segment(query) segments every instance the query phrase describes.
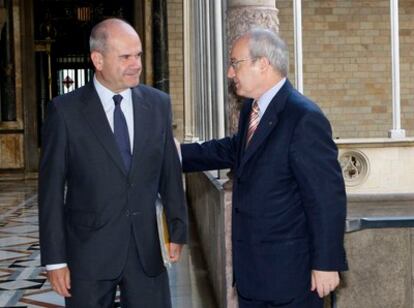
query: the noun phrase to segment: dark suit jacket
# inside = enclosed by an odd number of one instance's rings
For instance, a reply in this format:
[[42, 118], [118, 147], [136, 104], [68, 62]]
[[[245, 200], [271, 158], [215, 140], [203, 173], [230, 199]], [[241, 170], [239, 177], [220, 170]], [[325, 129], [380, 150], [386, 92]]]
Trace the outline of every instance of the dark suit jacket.
[[233, 263], [236, 287], [242, 296], [255, 299], [280, 301], [299, 296], [310, 289], [310, 269], [334, 271], [347, 270], [343, 241], [346, 210], [346, 197], [342, 175], [337, 159], [337, 149], [332, 139], [330, 124], [317, 106], [298, 92], [287, 81], [269, 105], [247, 149], [245, 149], [245, 140], [252, 100], [246, 100], [241, 111], [238, 131], [235, 136], [199, 144], [182, 145], [183, 170], [187, 172], [211, 169], [232, 168], [234, 174], [233, 185], [233, 214], [232, 225]]
[[[169, 98], [165, 93], [143, 85], [132, 88], [132, 95], [134, 115], [134, 134], [133, 157], [130, 171], [126, 172], [114, 137], [96, 90], [92, 82], [68, 94], [53, 99], [49, 106], [47, 119], [44, 124], [42, 153], [39, 177], [39, 213], [41, 256], [42, 264], [68, 263], [72, 276], [82, 279], [113, 279], [119, 275], [125, 263], [130, 237], [134, 235], [140, 259], [146, 273], [150, 276], [155, 276], [164, 270], [160, 249], [156, 224], [155, 203], [157, 192], [161, 194], [166, 211], [172, 241], [176, 243], [186, 243], [187, 219], [182, 186], [181, 169], [172, 135], [171, 110]], [[66, 195], [64, 192], [66, 183], [67, 189]]]

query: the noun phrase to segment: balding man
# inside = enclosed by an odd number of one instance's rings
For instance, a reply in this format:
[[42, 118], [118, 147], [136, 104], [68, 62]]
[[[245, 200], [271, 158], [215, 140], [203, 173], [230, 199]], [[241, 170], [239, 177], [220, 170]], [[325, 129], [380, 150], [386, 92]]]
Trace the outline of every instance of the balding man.
[[155, 89], [139, 84], [142, 50], [140, 38], [134, 29], [124, 21], [112, 18], [105, 20], [94, 27], [90, 37], [91, 58], [95, 68], [95, 75], [92, 82], [72, 92], [53, 99], [49, 105], [47, 119], [44, 126], [42, 154], [39, 178], [39, 212], [41, 252], [42, 264], [47, 266], [48, 277], [53, 289], [65, 298], [67, 307], [86, 308], [113, 307], [117, 285], [121, 288], [121, 307], [141, 307], [162, 308], [171, 306], [167, 273], [162, 260], [156, 222], [155, 201], [159, 192], [163, 200], [171, 238], [170, 257], [173, 262], [179, 260], [182, 244], [186, 242], [187, 224], [180, 165], [172, 135], [171, 108], [168, 95]]

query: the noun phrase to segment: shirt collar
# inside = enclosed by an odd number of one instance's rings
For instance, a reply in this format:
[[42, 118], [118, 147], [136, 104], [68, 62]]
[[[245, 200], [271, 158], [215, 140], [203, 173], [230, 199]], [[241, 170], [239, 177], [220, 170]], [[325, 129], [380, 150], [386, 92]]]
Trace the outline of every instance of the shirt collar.
[[113, 97], [114, 95], [119, 94], [123, 96], [123, 100], [129, 100], [131, 96], [131, 89], [129, 88], [119, 93], [115, 93], [107, 88], [98, 81], [95, 75], [94, 76], [93, 80], [94, 84], [94, 85], [102, 104], [105, 111], [106, 112], [114, 108], [114, 104]]
[[281, 88], [285, 83], [286, 82], [286, 78], [284, 78], [280, 80], [280, 81], [267, 91], [259, 98], [258, 103], [260, 110], [260, 117], [262, 117], [266, 110], [268, 106], [272, 100]]

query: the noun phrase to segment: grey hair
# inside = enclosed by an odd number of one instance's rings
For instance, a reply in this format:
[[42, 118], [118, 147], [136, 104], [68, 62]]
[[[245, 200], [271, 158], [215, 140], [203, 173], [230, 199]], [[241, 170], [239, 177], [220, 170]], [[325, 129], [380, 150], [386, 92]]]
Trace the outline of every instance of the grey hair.
[[285, 42], [281, 39], [279, 35], [268, 29], [257, 28], [249, 31], [242, 36], [249, 39], [249, 49], [250, 57], [255, 58], [266, 57], [269, 61], [271, 66], [276, 70], [284, 77], [288, 76], [289, 62], [289, 55], [287, 46]]
[[109, 26], [115, 24], [124, 24], [128, 26], [135, 31], [131, 25], [126, 21], [122, 19], [118, 18], [108, 18], [97, 24], [92, 28], [91, 33], [89, 40], [90, 52], [97, 51], [102, 53], [106, 51], [107, 47], [107, 43], [109, 35]]
[[105, 21], [99, 23], [92, 28], [89, 40], [90, 52], [96, 51], [99, 52], [103, 53], [106, 49], [107, 41], [108, 37], [107, 24]]

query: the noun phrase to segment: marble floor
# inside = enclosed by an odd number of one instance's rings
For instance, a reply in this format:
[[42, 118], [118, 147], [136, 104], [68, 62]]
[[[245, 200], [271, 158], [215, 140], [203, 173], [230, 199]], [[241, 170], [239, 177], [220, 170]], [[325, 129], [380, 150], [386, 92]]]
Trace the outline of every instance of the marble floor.
[[[40, 265], [40, 256], [38, 238], [37, 200], [36, 182], [32, 181], [24, 182], [0, 182], [0, 307], [20, 308], [27, 307], [65, 307], [63, 298], [54, 293], [46, 279], [44, 270]], [[211, 287], [209, 283], [205, 264], [203, 260], [194, 226], [190, 218], [190, 236], [189, 245], [185, 245], [182, 261], [172, 267], [169, 272], [173, 308], [213, 308], [217, 307], [214, 300]], [[114, 307], [120, 307], [117, 302]]]

